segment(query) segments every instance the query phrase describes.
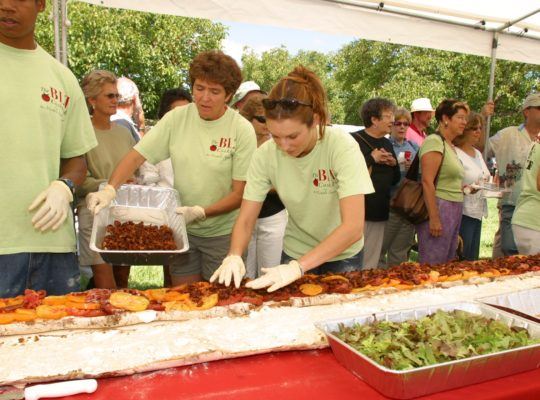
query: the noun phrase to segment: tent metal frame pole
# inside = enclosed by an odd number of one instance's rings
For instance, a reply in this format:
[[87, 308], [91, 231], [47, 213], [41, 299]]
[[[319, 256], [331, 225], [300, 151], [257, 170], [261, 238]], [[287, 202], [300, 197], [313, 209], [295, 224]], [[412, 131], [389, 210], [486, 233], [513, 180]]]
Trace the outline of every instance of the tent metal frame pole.
[[[492, 46], [491, 53], [491, 60], [489, 81], [488, 92], [488, 101], [493, 101], [495, 75], [496, 65], [497, 60], [496, 56], [498, 44], [498, 32], [493, 32]], [[489, 143], [491, 120], [491, 116], [488, 116], [486, 122], [485, 130], [484, 135], [484, 152], [483, 150], [484, 159], [486, 159], [489, 152]]]
[[58, 0], [53, 0], [52, 5], [52, 16], [53, 22], [54, 40], [54, 44], [55, 58], [60, 61], [60, 34], [59, 9]]
[[60, 60], [63, 64], [67, 66], [68, 64], [67, 56], [68, 54], [67, 31], [68, 31], [69, 23], [67, 13], [67, 0], [60, 0], [60, 6], [61, 26], [60, 24], [61, 30], [61, 41]]
[[322, 0], [322, 1], [341, 5], [366, 9], [374, 11], [382, 12], [404, 16], [417, 18], [430, 21], [448, 24], [486, 31], [494, 31], [510, 35], [518, 36], [540, 41], [540, 37], [535, 35], [531, 35], [524, 32], [501, 32], [504, 30], [520, 21], [540, 12], [540, 8], [532, 11], [521, 17], [506, 23], [499, 27], [495, 28], [485, 28], [485, 21], [481, 20], [475, 23], [470, 23], [451, 20], [445, 18], [428, 15], [411, 11], [407, 11], [390, 6], [386, 6], [383, 1], [376, 4], [370, 3], [365, 3], [349, 0]]

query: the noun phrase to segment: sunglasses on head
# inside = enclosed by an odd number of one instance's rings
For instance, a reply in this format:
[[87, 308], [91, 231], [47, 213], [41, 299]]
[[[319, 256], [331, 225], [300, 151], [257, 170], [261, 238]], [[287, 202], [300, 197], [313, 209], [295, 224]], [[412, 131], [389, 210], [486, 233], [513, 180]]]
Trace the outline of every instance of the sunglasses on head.
[[275, 109], [278, 105], [284, 110], [294, 110], [300, 106], [312, 107], [312, 104], [306, 103], [296, 99], [288, 98], [284, 98], [280, 99], [263, 99], [262, 102], [263, 106], [266, 110], [270, 110]]
[[254, 119], [258, 121], [258, 122], [263, 124], [266, 123], [266, 117], [261, 115], [256, 115], [251, 118]]
[[397, 127], [402, 126], [406, 127], [410, 126], [410, 123], [405, 121], [396, 121], [392, 124]]
[[109, 99], [118, 99], [120, 98], [120, 94], [116, 93], [107, 93], [109, 94], [105, 94], [105, 98], [106, 97]]

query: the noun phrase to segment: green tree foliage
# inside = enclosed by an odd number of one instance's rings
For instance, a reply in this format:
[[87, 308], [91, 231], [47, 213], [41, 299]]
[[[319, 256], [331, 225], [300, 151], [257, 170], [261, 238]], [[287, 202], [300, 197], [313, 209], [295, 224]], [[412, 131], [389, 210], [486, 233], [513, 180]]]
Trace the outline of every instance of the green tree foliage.
[[[408, 107], [413, 99], [420, 97], [429, 97], [435, 107], [443, 98], [457, 98], [467, 101], [473, 110], [480, 111], [488, 96], [488, 87], [490, 62], [488, 58], [422, 48], [358, 40], [346, 45], [338, 52], [335, 60], [336, 68], [334, 75], [343, 97], [343, 105], [345, 112], [344, 122], [352, 124], [361, 124], [358, 110], [364, 101], [372, 97], [379, 96], [390, 98], [398, 105]], [[498, 60], [497, 65], [494, 98], [497, 112], [492, 120], [492, 133], [506, 126], [521, 123], [520, 104], [529, 92], [540, 89], [540, 66]]]
[[332, 118], [337, 123], [344, 119], [344, 114], [343, 105], [341, 101], [340, 89], [334, 80], [333, 75], [335, 67], [333, 63], [333, 53], [327, 54], [314, 51], [300, 51], [295, 55], [291, 55], [285, 47], [268, 50], [259, 55], [255, 53], [249, 48], [245, 48], [242, 59], [243, 69], [243, 75], [245, 80], [252, 80], [258, 83], [264, 91], [269, 92], [278, 81], [282, 77], [286, 75], [299, 65], [303, 65], [312, 70], [320, 77], [327, 91]]
[[[266, 91], [298, 64], [302, 64], [314, 70], [321, 78], [328, 92], [330, 108], [334, 123], [363, 125], [358, 110], [365, 101], [373, 97], [387, 97], [400, 106], [409, 107], [412, 100], [419, 97], [429, 97], [435, 107], [443, 98], [457, 98], [467, 101], [473, 110], [480, 111], [488, 96], [488, 86], [490, 62], [488, 58], [429, 49], [361, 40], [356, 40], [345, 46], [336, 53], [302, 52], [292, 55], [283, 47], [270, 50], [258, 55], [248, 48], [244, 49], [243, 62], [243, 71], [246, 79], [255, 80]], [[529, 92], [540, 89], [540, 66], [498, 60], [497, 65], [494, 97], [497, 112], [492, 120], [492, 133], [506, 126], [521, 123], [520, 105]]]
[[[154, 14], [100, 7], [78, 2], [69, 2], [68, 12], [71, 23], [68, 40], [69, 54], [69, 67], [79, 79], [95, 68], [109, 70], [120, 76], [128, 76], [139, 86], [144, 109], [150, 119], [155, 117], [160, 95], [164, 90], [175, 87], [188, 85], [188, 74], [189, 64], [195, 55], [202, 51], [221, 48], [221, 42], [227, 34], [225, 25], [207, 20]], [[53, 25], [50, 16], [50, 1], [47, 10], [39, 18], [36, 33], [37, 40], [49, 53], [54, 54]]]

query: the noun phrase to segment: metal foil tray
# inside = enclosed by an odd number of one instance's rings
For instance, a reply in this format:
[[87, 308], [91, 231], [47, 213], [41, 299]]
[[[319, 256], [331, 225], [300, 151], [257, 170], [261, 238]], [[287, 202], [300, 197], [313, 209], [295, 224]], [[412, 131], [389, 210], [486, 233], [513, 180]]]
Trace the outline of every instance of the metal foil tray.
[[447, 311], [461, 310], [502, 321], [510, 326], [522, 327], [528, 330], [533, 338], [540, 338], [540, 325], [528, 320], [480, 303], [463, 302], [366, 315], [351, 318], [333, 319], [316, 323], [316, 327], [326, 334], [333, 352], [340, 363], [358, 377], [386, 396], [399, 399], [408, 399], [468, 385], [534, 369], [540, 366], [540, 344], [536, 344], [494, 353], [407, 370], [391, 370], [377, 363], [345, 343], [331, 333], [339, 329], [338, 324], [349, 326], [356, 324], [369, 324], [375, 320], [387, 320], [397, 322], [419, 319], [440, 309]]
[[506, 308], [509, 312], [513, 310], [525, 315], [522, 316], [532, 319], [536, 322], [540, 322], [540, 287], [532, 289], [517, 291], [494, 296], [483, 297], [476, 300], [489, 305], [493, 305]]
[[[152, 187], [137, 185], [122, 185], [117, 191], [116, 198], [110, 206], [100, 211], [94, 218], [90, 243], [90, 248], [100, 254], [103, 260], [114, 265], [169, 265], [178, 255], [189, 250], [189, 246], [185, 222], [182, 216], [174, 211], [180, 204], [177, 191], [169, 188]], [[115, 221], [125, 222], [130, 221], [152, 225], [166, 225], [172, 229], [177, 249], [173, 251], [169, 250], [138, 251], [120, 250], [105, 250], [101, 248], [106, 232], [106, 227]]]

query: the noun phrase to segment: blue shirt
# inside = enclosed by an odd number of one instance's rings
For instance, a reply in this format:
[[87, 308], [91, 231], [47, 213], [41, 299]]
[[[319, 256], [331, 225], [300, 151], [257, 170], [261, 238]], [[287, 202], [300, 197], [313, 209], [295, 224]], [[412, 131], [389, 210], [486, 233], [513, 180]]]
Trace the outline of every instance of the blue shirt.
[[[394, 151], [397, 157], [401, 152], [410, 151], [411, 153], [411, 157], [410, 161], [412, 162], [418, 151], [419, 147], [415, 142], [408, 140], [404, 140], [401, 144], [397, 142], [397, 140], [390, 135], [389, 140], [392, 144]], [[401, 170], [400, 168], [401, 176], [400, 182], [391, 188], [391, 194], [392, 196], [400, 185], [407, 172], [406, 170]]]

